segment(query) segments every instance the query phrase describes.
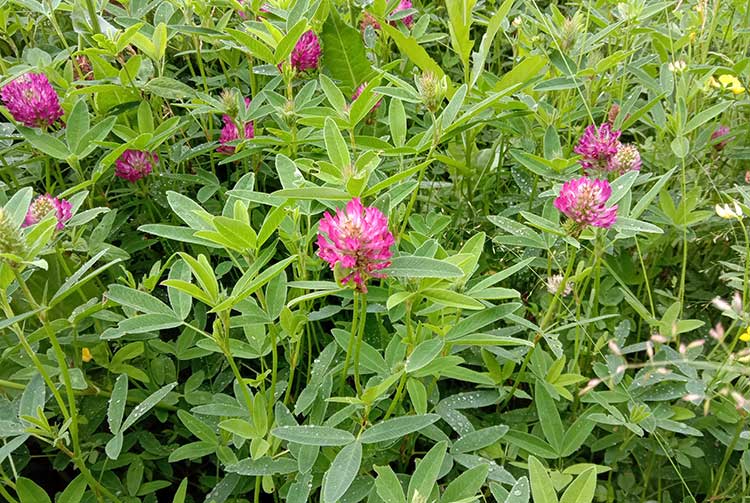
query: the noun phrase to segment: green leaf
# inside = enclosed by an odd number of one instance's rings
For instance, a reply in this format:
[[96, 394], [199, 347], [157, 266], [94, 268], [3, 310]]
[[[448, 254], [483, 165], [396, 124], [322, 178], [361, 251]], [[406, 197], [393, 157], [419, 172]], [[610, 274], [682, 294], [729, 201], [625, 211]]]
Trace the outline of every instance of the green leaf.
[[17, 191], [5, 204], [4, 208], [13, 228], [19, 228], [23, 223], [34, 194], [32, 187], [26, 187]]
[[343, 446], [352, 443], [355, 439], [353, 435], [347, 431], [325, 426], [307, 425], [301, 426], [280, 426], [270, 431], [272, 435], [283, 440], [303, 445], [326, 446]]
[[534, 503], [558, 503], [555, 488], [547, 472], [547, 470], [537, 458], [530, 455], [528, 460], [531, 486], [531, 492], [533, 497]]
[[426, 501], [436, 484], [438, 477], [447, 449], [447, 442], [443, 441], [434, 445], [418, 463], [409, 484], [407, 494], [407, 500], [411, 502], [420, 501]]
[[324, 139], [326, 148], [329, 158], [334, 165], [339, 169], [339, 173], [342, 177], [345, 172], [350, 169], [351, 164], [351, 160], [346, 143], [335, 122], [331, 117], [327, 117], [325, 121], [324, 132]]
[[502, 425], [498, 425], [466, 433], [454, 442], [451, 448], [451, 453], [467, 453], [480, 450], [492, 445], [505, 435], [509, 430], [508, 426]]
[[564, 430], [560, 416], [555, 403], [541, 380], [537, 379], [534, 395], [534, 399], [540, 423], [546, 439], [555, 451], [560, 452], [562, 448]]
[[352, 197], [349, 193], [338, 189], [326, 187], [306, 187], [302, 188], [293, 188], [278, 190], [271, 195], [283, 197], [290, 199], [303, 200], [349, 201]]
[[63, 142], [49, 134], [25, 126], [17, 125], [17, 129], [32, 146], [44, 153], [55, 159], [64, 160], [70, 157], [71, 153]]
[[234, 29], [227, 28], [225, 31], [240, 44], [243, 46], [250, 55], [259, 59], [269, 64], [274, 64], [275, 59], [274, 54], [269, 47], [246, 32]]
[[[339, 112], [343, 111], [347, 105], [346, 100], [340, 89], [336, 86], [332, 80], [321, 72], [319, 79], [321, 87], [333, 109]], [[328, 116], [326, 119], [326, 127], [328, 123]]]
[[144, 90], [157, 96], [167, 99], [181, 99], [191, 97], [195, 95], [194, 89], [183, 83], [169, 77], [158, 77], [151, 80], [145, 85]]
[[366, 54], [362, 37], [359, 31], [346, 24], [341, 18], [335, 9], [332, 9], [323, 26], [321, 37], [324, 49], [323, 54], [323, 66], [333, 77], [347, 87], [353, 90], [367, 79], [372, 72], [371, 66]]
[[638, 233], [645, 233], [662, 234], [663, 230], [659, 227], [653, 224], [646, 222], [618, 216], [618, 217], [612, 227], [613, 228], [618, 231]]
[[485, 32], [482, 38], [478, 52], [475, 53], [473, 61], [470, 84], [469, 87], [473, 89], [482, 72], [494, 39], [501, 26], [503, 21], [512, 7], [515, 0], [505, 0], [489, 21]]
[[306, 30], [308, 21], [304, 18], [298, 21], [279, 42], [274, 53], [274, 64], [279, 65], [288, 58], [300, 38]]
[[286, 458], [272, 459], [268, 457], [263, 457], [256, 460], [249, 458], [241, 460], [235, 464], [229, 465], [224, 469], [228, 472], [246, 476], [267, 476], [292, 473], [297, 472], [297, 463], [294, 459]]
[[15, 482], [15, 487], [20, 503], [50, 503], [50, 499], [47, 492], [30, 479], [23, 477], [18, 477]]
[[456, 266], [447, 262], [427, 257], [407, 256], [401, 256], [393, 259], [390, 267], [382, 271], [390, 276], [409, 278], [457, 278], [463, 276], [463, 271]]
[[437, 338], [433, 339], [427, 340], [418, 345], [407, 359], [405, 369], [407, 373], [412, 373], [417, 371], [431, 363], [440, 353], [444, 346], [444, 340]]
[[396, 28], [385, 23], [382, 27], [384, 33], [394, 40], [399, 49], [415, 64], [422, 70], [431, 72], [439, 79], [443, 78], [445, 74], [441, 66], [433, 59], [429, 55], [425, 49], [419, 45], [418, 41], [414, 37], [406, 36]]
[[353, 442], [342, 449], [335, 457], [324, 477], [322, 488], [323, 503], [337, 503], [349, 488], [354, 480], [360, 468], [362, 457], [362, 444], [359, 442]]
[[476, 0], [446, 0], [446, 4], [449, 23], [448, 24], [451, 41], [453, 49], [458, 55], [465, 69], [465, 74], [468, 75], [469, 59], [474, 43], [470, 38], [472, 19], [472, 10]]
[[477, 495], [481, 490], [482, 486], [486, 480], [490, 467], [489, 463], [481, 463], [458, 475], [447, 487], [441, 498], [441, 503], [449, 503], [469, 500]]
[[405, 416], [389, 419], [373, 426], [362, 433], [359, 438], [360, 442], [365, 444], [372, 443], [383, 442], [403, 437], [416, 431], [418, 431], [436, 422], [441, 417], [435, 414], [424, 414], [426, 415]]
[[455, 340], [477, 332], [483, 328], [511, 314], [520, 308], [522, 304], [516, 303], [505, 303], [473, 314], [468, 317], [463, 319], [452, 327], [446, 335], [446, 340]]
[[87, 481], [83, 475], [79, 475], [71, 481], [57, 499], [57, 503], [80, 503], [81, 499], [82, 499], [87, 487]]
[[388, 120], [391, 134], [394, 144], [398, 147], [403, 146], [405, 142], [407, 126], [405, 110], [401, 100], [394, 98], [390, 100], [388, 116]]
[[564, 492], [559, 503], [591, 503], [594, 497], [596, 486], [596, 476], [597, 472], [595, 467], [591, 467], [577, 476]]
[[473, 298], [463, 294], [450, 290], [433, 288], [422, 290], [421, 293], [425, 298], [435, 303], [443, 306], [461, 309], [475, 310], [484, 309], [485, 305]]
[[175, 316], [174, 312], [165, 304], [160, 300], [152, 296], [145, 292], [137, 290], [118, 284], [114, 284], [109, 287], [107, 298], [123, 306], [129, 307], [137, 311], [148, 314], [161, 314], [169, 316]]
[[150, 395], [133, 409], [126, 419], [122, 426], [121, 431], [125, 431], [154, 407], [170, 392], [177, 386], [176, 382], [164, 386]]
[[530, 495], [529, 480], [524, 476], [518, 479], [517, 481], [510, 490], [508, 495], [503, 503], [528, 503]]
[[246, 439], [260, 438], [263, 435], [258, 432], [256, 428], [247, 421], [237, 418], [230, 418], [232, 419], [227, 419], [219, 423], [219, 427], [240, 437]]
[[406, 503], [407, 501], [400, 482], [398, 478], [391, 468], [387, 465], [383, 466], [374, 465], [373, 468], [378, 474], [375, 484], [375, 489], [379, 497], [386, 503]]
[[680, 132], [682, 136], [686, 135], [695, 129], [701, 126], [721, 114], [734, 103], [730, 100], [726, 100], [706, 109], [704, 109], [699, 112], [687, 122], [684, 130]]
[[188, 479], [186, 476], [181, 482], [173, 498], [172, 503], [185, 503], [186, 495], [187, 495]]
[[215, 442], [198, 441], [182, 445], [170, 453], [168, 460], [171, 463], [187, 460], [197, 459], [206, 456], [215, 455], [218, 447]]
[[128, 382], [128, 378], [126, 374], [120, 374], [115, 382], [109, 402], [107, 418], [110, 430], [114, 435], [119, 432], [123, 420], [125, 408], [127, 402]]
[[504, 437], [504, 440], [530, 453], [533, 453], [546, 459], [556, 459], [558, 456], [556, 451], [546, 442], [540, 438], [534, 435], [514, 430], [509, 430]]
[[90, 120], [88, 108], [85, 99], [80, 99], [75, 103], [66, 123], [65, 133], [66, 141], [71, 152], [78, 153], [81, 140], [90, 127]]
[[212, 443], [218, 446], [217, 437], [212, 427], [205, 423], [188, 412], [186, 410], [180, 409], [177, 413], [179, 419], [188, 430], [199, 439], [205, 442]]
[[499, 82], [495, 85], [494, 90], [499, 91], [521, 84], [528, 85], [533, 79], [539, 75], [546, 66], [548, 62], [547, 57], [542, 55], [532, 55], [527, 57], [522, 61], [514, 66], [511, 70], [503, 75]]

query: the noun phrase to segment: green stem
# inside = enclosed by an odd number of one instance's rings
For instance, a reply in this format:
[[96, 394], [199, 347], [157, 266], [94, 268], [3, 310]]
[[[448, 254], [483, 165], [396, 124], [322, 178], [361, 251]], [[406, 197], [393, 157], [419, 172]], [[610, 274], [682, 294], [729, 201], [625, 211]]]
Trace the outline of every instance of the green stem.
[[359, 312], [358, 305], [359, 303], [358, 292], [354, 291], [353, 312], [353, 317], [351, 329], [351, 334], [348, 342], [344, 364], [342, 371], [340, 383], [340, 393], [343, 394], [345, 384], [347, 377], [351, 355], [353, 350], [355, 340], [358, 328], [358, 320]]
[[360, 351], [363, 338], [366, 319], [367, 298], [365, 293], [360, 294], [360, 308], [361, 312], [360, 315], [359, 326], [357, 329], [357, 337], [354, 350], [354, 373], [355, 387], [357, 395], [361, 394], [362, 389], [361, 387], [359, 369]]
[[[71, 435], [71, 441], [73, 445], [73, 452], [68, 454], [86, 479], [100, 501], [104, 501], [102, 495], [106, 496], [109, 500], [119, 502], [120, 500], [100, 484], [92, 475], [82, 458], [78, 432], [78, 414], [75, 399], [75, 394], [72, 384], [65, 354], [55, 334], [46, 319], [46, 309], [38, 311], [37, 316], [45, 330], [55, 353], [66, 390], [67, 400], [67, 410], [63, 407], [63, 415], [71, 420], [69, 428]], [[41, 308], [34, 298], [21, 274], [16, 268], [11, 268], [28, 303], [35, 309]], [[56, 386], [48, 384], [51, 390], [56, 390]], [[26, 341], [27, 351], [31, 349]], [[60, 404], [62, 400], [58, 392], [59, 402]]]
[[539, 342], [543, 337], [544, 331], [554, 316], [558, 302], [567, 284], [574, 266], [576, 255], [575, 250], [570, 254], [566, 270], [563, 279], [556, 292], [550, 304], [540, 325], [540, 331], [535, 337], [531, 349], [527, 352], [521, 367], [514, 382], [510, 392], [503, 401], [503, 408], [507, 404], [514, 395], [520, 383], [523, 379], [527, 367], [531, 357]]

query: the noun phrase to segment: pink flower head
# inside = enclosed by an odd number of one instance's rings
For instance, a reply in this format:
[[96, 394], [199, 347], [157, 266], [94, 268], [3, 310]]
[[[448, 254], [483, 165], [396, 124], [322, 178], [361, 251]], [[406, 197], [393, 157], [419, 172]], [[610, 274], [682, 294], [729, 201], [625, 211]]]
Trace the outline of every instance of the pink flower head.
[[611, 129], [611, 124], [607, 123], [603, 123], [598, 129], [595, 125], [589, 125], [586, 129], [574, 151], [583, 157], [580, 162], [585, 172], [590, 170], [606, 172], [610, 170], [610, 161], [615, 154], [617, 154], [620, 144], [618, 140], [622, 131]]
[[56, 228], [61, 231], [64, 227], [64, 225], [71, 217], [71, 205], [69, 201], [51, 196], [49, 193], [38, 197], [31, 203], [28, 209], [23, 225], [25, 227], [36, 224], [49, 214], [54, 212], [57, 220]]
[[[239, 131], [235, 122], [229, 115], [224, 114], [222, 119], [224, 123], [219, 140], [221, 144], [217, 149], [218, 152], [228, 154], [234, 153], [235, 147], [231, 145], [225, 145], [228, 143], [240, 139], [239, 135]], [[254, 125], [252, 121], [249, 121], [244, 124], [244, 139], [249, 139], [254, 137]], [[250, 98], [245, 98], [245, 104], [247, 108], [251, 102]]]
[[555, 207], [581, 228], [590, 225], [597, 227], [608, 228], [613, 225], [617, 217], [617, 205], [610, 207], [606, 207], [606, 203], [611, 195], [611, 187], [607, 180], [591, 179], [584, 176], [580, 178], [566, 182], [563, 186], [559, 195], [554, 201]]
[[621, 175], [628, 171], [639, 171], [642, 166], [641, 156], [636, 146], [631, 144], [620, 144], [617, 152], [610, 160], [608, 168], [608, 171], [616, 173]]
[[47, 127], [55, 123], [64, 113], [60, 105], [58, 95], [52, 87], [45, 74], [27, 73], [17, 78], [2, 88], [1, 95], [2, 100], [15, 120], [29, 127]]
[[388, 218], [375, 207], [363, 207], [359, 198], [355, 198], [346, 205], [345, 210], [337, 209], [334, 217], [327, 211], [319, 223], [318, 246], [318, 255], [329, 264], [332, 270], [339, 266], [345, 269], [347, 274], [341, 281], [345, 284], [352, 281], [359, 292], [367, 292], [366, 283], [370, 277], [381, 278], [386, 276], [378, 271], [389, 266], [392, 253], [390, 249], [394, 242], [394, 237], [388, 229]]
[[296, 71], [301, 72], [308, 70], [317, 69], [321, 55], [321, 50], [319, 38], [311, 29], [302, 35], [296, 44], [291, 55], [291, 62], [292, 66]]
[[[397, 13], [405, 10], [412, 9], [413, 6], [411, 0], [401, 0], [398, 6], [391, 12], [391, 16]], [[413, 15], [409, 15], [401, 19], [406, 27], [411, 29], [414, 23]], [[395, 26], [397, 22], [391, 22], [391, 24]]]
[[[368, 84], [368, 82], [363, 82], [356, 90], [351, 99], [354, 101], [359, 98], [359, 97]], [[372, 107], [371, 112], [373, 112], [378, 109], [381, 105], [382, 103], [382, 99], [381, 99]]]
[[[730, 131], [729, 127], [721, 125], [711, 134], [711, 140], [717, 140], [725, 136], [729, 135]], [[714, 144], [714, 148], [718, 151], [723, 150], [729, 142], [731, 140], [728, 138], [718, 142]]]
[[119, 157], [115, 163], [115, 175], [124, 180], [134, 183], [148, 175], [153, 170], [153, 165], [159, 161], [158, 156], [154, 153], [128, 149]]

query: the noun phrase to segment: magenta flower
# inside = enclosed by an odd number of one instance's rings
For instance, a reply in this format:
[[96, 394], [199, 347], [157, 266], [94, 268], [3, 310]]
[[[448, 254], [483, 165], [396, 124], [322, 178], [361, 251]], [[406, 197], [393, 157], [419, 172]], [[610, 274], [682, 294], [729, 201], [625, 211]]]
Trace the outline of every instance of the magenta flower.
[[2, 88], [0, 93], [2, 100], [15, 120], [29, 127], [47, 127], [55, 123], [64, 113], [60, 105], [58, 96], [45, 74], [27, 73], [17, 78]]
[[153, 165], [159, 161], [158, 156], [154, 153], [128, 149], [119, 157], [115, 163], [115, 175], [120, 178], [129, 182], [134, 183], [148, 175], [153, 170]]
[[[412, 9], [413, 6], [411, 0], [401, 0], [398, 6], [391, 12], [391, 16], [397, 13], [405, 10]], [[409, 15], [401, 19], [406, 27], [411, 29], [414, 23], [413, 15]], [[395, 26], [397, 22], [391, 22], [391, 24]]]
[[[729, 135], [730, 131], [729, 127], [721, 125], [711, 134], [711, 140], [717, 140], [725, 136]], [[714, 148], [718, 151], [723, 150], [729, 142], [731, 138], [727, 138], [714, 144]]]
[[319, 224], [318, 245], [318, 255], [329, 264], [331, 269], [335, 271], [339, 267], [343, 268], [346, 274], [341, 281], [344, 285], [352, 281], [357, 291], [367, 293], [366, 284], [370, 277], [381, 278], [386, 276], [379, 271], [389, 266], [392, 253], [390, 249], [394, 242], [394, 237], [388, 229], [388, 218], [375, 207], [363, 207], [359, 198], [355, 198], [346, 205], [345, 210], [337, 209], [334, 217], [329, 212], [325, 213]]
[[[228, 143], [240, 139], [237, 125], [230, 115], [224, 114], [222, 119], [224, 123], [219, 140], [221, 144], [217, 149], [218, 152], [228, 154], [234, 153], [235, 147], [231, 145], [225, 145]], [[244, 139], [254, 138], [254, 125], [252, 121], [250, 121], [244, 124]], [[251, 102], [250, 98], [245, 98], [245, 104], [247, 108]]]
[[574, 149], [574, 152], [582, 156], [580, 162], [585, 172], [590, 170], [604, 172], [610, 171], [610, 160], [617, 153], [620, 145], [619, 140], [622, 131], [611, 129], [611, 124], [607, 123], [603, 123], [598, 129], [594, 124], [587, 127], [578, 144]]
[[580, 228], [590, 225], [597, 227], [608, 228], [613, 225], [617, 217], [617, 205], [610, 207], [606, 207], [606, 203], [610, 197], [612, 192], [610, 184], [606, 180], [592, 179], [585, 177], [568, 181], [563, 186], [559, 195], [554, 201], [554, 206], [565, 215]]
[[608, 171], [621, 175], [628, 171], [639, 171], [642, 166], [641, 156], [636, 146], [631, 144], [620, 144], [617, 152], [610, 160], [608, 168]]
[[23, 225], [25, 227], [36, 224], [49, 214], [54, 212], [57, 220], [56, 228], [61, 231], [64, 227], [64, 225], [71, 217], [71, 205], [69, 201], [51, 196], [49, 193], [38, 197], [31, 203], [28, 209]]
[[[368, 84], [368, 82], [364, 82], [357, 88], [351, 99], [354, 101], [359, 98], [365, 88]], [[381, 105], [382, 103], [382, 99], [381, 99], [372, 107], [371, 112], [373, 112], [378, 109]]]
[[291, 55], [291, 62], [292, 66], [296, 71], [301, 72], [308, 70], [317, 69], [321, 55], [321, 48], [318, 36], [310, 29], [302, 35], [296, 44]]

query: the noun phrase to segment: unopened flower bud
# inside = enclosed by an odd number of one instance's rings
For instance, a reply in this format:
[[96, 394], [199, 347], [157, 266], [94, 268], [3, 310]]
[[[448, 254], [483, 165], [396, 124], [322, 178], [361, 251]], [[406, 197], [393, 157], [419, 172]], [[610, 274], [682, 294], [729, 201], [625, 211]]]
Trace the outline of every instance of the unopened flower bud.
[[232, 89], [226, 89], [221, 92], [221, 101], [223, 105], [225, 113], [231, 117], [235, 117], [239, 114], [239, 109], [236, 94]]
[[447, 80], [445, 76], [441, 78], [429, 71], [425, 71], [416, 81], [417, 88], [427, 109], [434, 113], [439, 109], [447, 90]]
[[[18, 228], [13, 225], [4, 209], [0, 207], [0, 254], [9, 254], [21, 257], [25, 256], [26, 250], [25, 241]], [[14, 267], [14, 262], [8, 259], [0, 258], [0, 261], [4, 261]]]

